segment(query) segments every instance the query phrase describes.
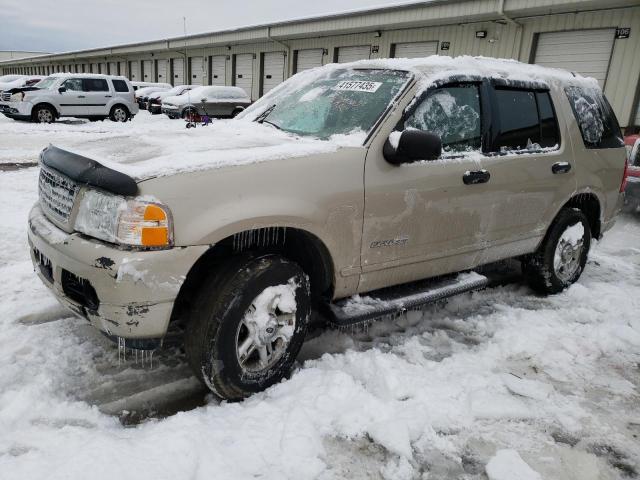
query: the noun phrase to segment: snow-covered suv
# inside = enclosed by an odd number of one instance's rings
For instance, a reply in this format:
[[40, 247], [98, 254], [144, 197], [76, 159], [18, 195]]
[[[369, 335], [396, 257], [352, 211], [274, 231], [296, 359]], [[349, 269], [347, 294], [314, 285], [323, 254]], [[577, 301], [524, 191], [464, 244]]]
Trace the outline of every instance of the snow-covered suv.
[[37, 84], [37, 88], [22, 91], [13, 95], [3, 112], [8, 118], [45, 123], [50, 123], [61, 117], [67, 117], [86, 118], [92, 120], [102, 120], [109, 118], [113, 121], [124, 122], [132, 118], [138, 111], [138, 106], [134, 98], [134, 90], [129, 80], [124, 77], [92, 74], [70, 74], [53, 74]]
[[[240, 399], [282, 380], [292, 368], [312, 318], [323, 319], [338, 328], [347, 328], [489, 285], [486, 265], [511, 258], [518, 259], [531, 286], [541, 293], [558, 293], [578, 280], [585, 266], [592, 238], [599, 238], [612, 226], [621, 207], [626, 154], [617, 121], [596, 80], [514, 61], [433, 56], [425, 59], [364, 61], [303, 71], [269, 93], [233, 120], [217, 122], [188, 136], [158, 139], [158, 156], [120, 150], [106, 164], [51, 146], [42, 152], [38, 203], [29, 214], [29, 238], [34, 266], [44, 282], [65, 305], [126, 348], [154, 348], [163, 343], [168, 331], [184, 332], [185, 348], [194, 373], [221, 398]], [[145, 136], [145, 153], [153, 140]]]

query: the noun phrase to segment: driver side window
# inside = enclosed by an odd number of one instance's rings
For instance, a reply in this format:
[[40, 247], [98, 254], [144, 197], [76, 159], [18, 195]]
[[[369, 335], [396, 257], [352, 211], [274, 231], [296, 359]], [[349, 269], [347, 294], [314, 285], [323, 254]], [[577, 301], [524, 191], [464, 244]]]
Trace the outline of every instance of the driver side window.
[[64, 87], [69, 91], [76, 91], [80, 92], [84, 90], [83, 89], [82, 79], [68, 79], [61, 85]]
[[481, 112], [479, 87], [475, 84], [456, 84], [439, 88], [429, 93], [405, 122], [405, 129], [416, 129], [430, 132], [437, 135], [441, 138], [444, 155], [473, 151], [479, 151], [481, 147]]

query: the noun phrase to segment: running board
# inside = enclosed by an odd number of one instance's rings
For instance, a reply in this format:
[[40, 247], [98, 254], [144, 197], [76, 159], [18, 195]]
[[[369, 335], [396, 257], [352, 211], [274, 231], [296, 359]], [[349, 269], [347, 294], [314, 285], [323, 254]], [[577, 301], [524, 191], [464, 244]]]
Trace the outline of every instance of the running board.
[[372, 292], [364, 296], [356, 295], [327, 305], [328, 315], [330, 323], [338, 327], [355, 325], [389, 315], [401, 313], [427, 305], [460, 294], [485, 288], [490, 282], [489, 278], [474, 272], [469, 272], [437, 281], [423, 281], [384, 289]]

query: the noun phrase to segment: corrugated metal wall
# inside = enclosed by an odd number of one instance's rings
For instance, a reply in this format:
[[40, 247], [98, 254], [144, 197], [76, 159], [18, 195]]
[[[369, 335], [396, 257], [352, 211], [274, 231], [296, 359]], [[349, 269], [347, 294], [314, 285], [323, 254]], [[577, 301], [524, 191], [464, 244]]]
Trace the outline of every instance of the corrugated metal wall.
[[[439, 55], [476, 55], [517, 59], [529, 63], [534, 57], [538, 33], [572, 30], [624, 27], [631, 27], [631, 38], [615, 40], [605, 90], [623, 126], [633, 123], [636, 110], [634, 99], [639, 98], [638, 87], [640, 76], [640, 6], [574, 13], [552, 14], [560, 3], [574, 3], [576, 9], [594, 7], [602, 8], [602, 3], [579, 0], [508, 0], [506, 13], [524, 12], [532, 15], [516, 17], [514, 23], [496, 16], [497, 1], [493, 0], [478, 0], [473, 2], [452, 2], [443, 4], [418, 6], [384, 12], [363, 13], [355, 16], [339, 17], [275, 26], [268, 31], [261, 29], [213, 34], [187, 40], [187, 56], [226, 56], [225, 84], [232, 85], [232, 58], [236, 55], [249, 53], [260, 59], [264, 53], [282, 51], [282, 44], [264, 39], [270, 34], [289, 47], [285, 59], [285, 77], [293, 73], [294, 51], [313, 48], [324, 49], [323, 64], [333, 62], [340, 47], [367, 45], [372, 47], [371, 58], [390, 57], [396, 43], [439, 41]], [[136, 52], [136, 46], [129, 47], [130, 53], [118, 52], [119, 61], [124, 56], [138, 65], [147, 60], [167, 60], [176, 56], [175, 52], [162, 51], [168, 47], [184, 53], [184, 39], [170, 42], [144, 45], [145, 53]], [[259, 60], [253, 62], [252, 98], [258, 98], [262, 74]], [[607, 7], [629, 4], [629, 0], [607, 0]], [[290, 38], [308, 35], [321, 29], [332, 33], [326, 36], [313, 34], [312, 38]], [[73, 60], [73, 64], [88, 63], [96, 60], [89, 58]], [[427, 21], [432, 24], [442, 20], [444, 25], [416, 26]], [[486, 38], [475, 38], [478, 30], [487, 31]], [[411, 28], [392, 29], [394, 25], [412, 24]], [[63, 59], [52, 65], [69, 64], [70, 60]], [[204, 82], [210, 82], [210, 75], [206, 74]], [[468, 23], [460, 24], [465, 19], [474, 19]], [[445, 43], [450, 48], [443, 50]]]

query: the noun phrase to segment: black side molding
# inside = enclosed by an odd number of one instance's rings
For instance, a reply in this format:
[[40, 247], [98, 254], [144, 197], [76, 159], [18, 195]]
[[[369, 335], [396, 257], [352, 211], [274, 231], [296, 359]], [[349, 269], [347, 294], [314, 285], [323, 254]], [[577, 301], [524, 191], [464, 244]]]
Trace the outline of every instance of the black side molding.
[[97, 161], [72, 153], [51, 145], [40, 153], [40, 159], [43, 164], [60, 172], [78, 183], [97, 187], [115, 194], [125, 196], [135, 196], [138, 192], [138, 187], [136, 181], [131, 177], [123, 173], [104, 166]]

